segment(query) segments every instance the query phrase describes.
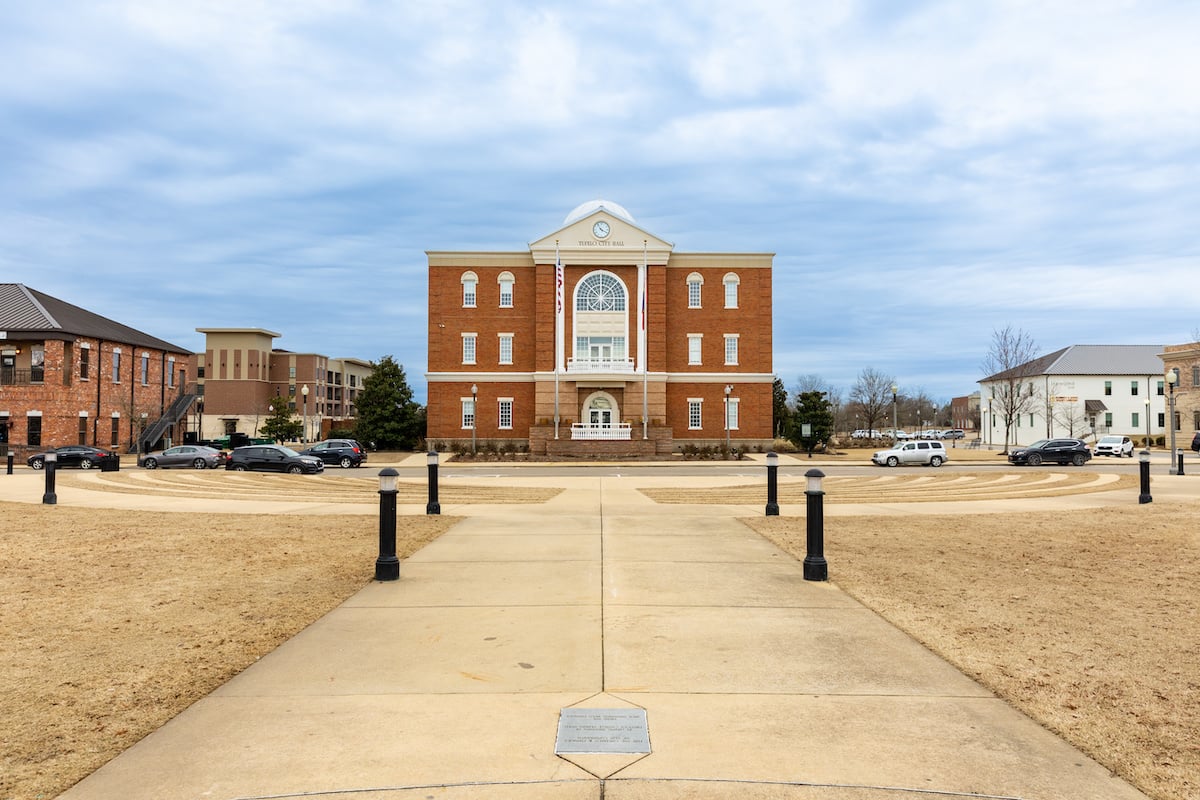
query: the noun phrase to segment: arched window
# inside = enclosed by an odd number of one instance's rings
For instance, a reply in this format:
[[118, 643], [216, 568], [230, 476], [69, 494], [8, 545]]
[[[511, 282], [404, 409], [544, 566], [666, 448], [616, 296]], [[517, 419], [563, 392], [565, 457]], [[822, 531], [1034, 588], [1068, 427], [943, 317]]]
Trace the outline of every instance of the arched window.
[[701, 308], [703, 277], [698, 273], [692, 273], [687, 276], [688, 298], [688, 308]]
[[723, 279], [725, 301], [723, 306], [728, 309], [734, 309], [738, 308], [738, 293], [740, 280], [735, 273], [727, 273]]
[[472, 308], [476, 307], [478, 276], [473, 272], [467, 272], [462, 275], [461, 281], [463, 289], [463, 308]]
[[512, 308], [514, 304], [513, 301], [513, 292], [515, 280], [512, 273], [505, 271], [500, 274], [498, 278], [499, 290], [499, 307], [504, 308]]
[[622, 283], [614, 275], [601, 272], [588, 275], [576, 288], [576, 311], [622, 312], [626, 310], [626, 291]]
[[592, 371], [632, 370], [632, 361], [625, 355], [628, 332], [628, 289], [612, 272], [596, 271], [584, 277], [576, 286], [574, 292], [574, 356], [569, 367], [573, 371]]

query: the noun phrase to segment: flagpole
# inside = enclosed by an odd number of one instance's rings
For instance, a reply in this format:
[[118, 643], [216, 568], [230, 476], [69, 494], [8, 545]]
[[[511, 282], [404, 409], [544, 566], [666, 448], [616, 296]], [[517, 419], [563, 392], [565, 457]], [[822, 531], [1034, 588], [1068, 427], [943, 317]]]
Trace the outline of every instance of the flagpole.
[[555, 320], [555, 373], [554, 396], [554, 439], [559, 440], [560, 412], [559, 387], [559, 378], [562, 362], [563, 320], [563, 271], [559, 249], [559, 240], [556, 239], [555, 284], [555, 299], [556, 303]]
[[641, 273], [641, 300], [639, 312], [641, 330], [639, 335], [640, 357], [643, 375], [643, 439], [648, 440], [648, 367], [647, 363], [648, 347], [646, 340], [647, 332], [647, 313], [648, 277], [647, 248], [647, 240], [643, 241], [643, 261]]

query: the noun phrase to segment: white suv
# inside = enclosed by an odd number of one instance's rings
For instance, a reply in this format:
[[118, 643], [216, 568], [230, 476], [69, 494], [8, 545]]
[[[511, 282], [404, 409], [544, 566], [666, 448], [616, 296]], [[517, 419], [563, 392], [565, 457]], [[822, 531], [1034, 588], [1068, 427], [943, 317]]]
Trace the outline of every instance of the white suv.
[[936, 441], [918, 441], [898, 442], [892, 449], [877, 451], [872, 457], [872, 462], [878, 465], [893, 467], [903, 464], [927, 464], [934, 467], [939, 467], [948, 460], [948, 454], [942, 442]]
[[1093, 451], [1095, 456], [1105, 455], [1106, 456], [1115, 456], [1119, 457], [1127, 455], [1132, 458], [1133, 456], [1133, 443], [1130, 437], [1115, 435], [1106, 435], [1100, 438]]

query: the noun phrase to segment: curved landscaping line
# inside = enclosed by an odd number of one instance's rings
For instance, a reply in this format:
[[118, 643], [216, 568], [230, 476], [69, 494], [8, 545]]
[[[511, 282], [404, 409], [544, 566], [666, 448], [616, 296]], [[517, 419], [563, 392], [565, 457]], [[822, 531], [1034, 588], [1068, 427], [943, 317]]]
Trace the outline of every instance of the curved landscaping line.
[[[846, 476], [825, 478], [822, 486], [825, 503], [845, 504], [964, 502], [1065, 496], [1133, 489], [1139, 484], [1137, 476], [1074, 472], [1038, 472], [1000, 473], [989, 471], [985, 473], [904, 474], [877, 476]], [[753, 484], [699, 489], [649, 488], [639, 490], [650, 499], [661, 504], [717, 504], [726, 505], [761, 504], [764, 490], [761, 480]], [[804, 503], [806, 483], [802, 480], [789, 480], [778, 483], [778, 498], [780, 503]]]
[[[249, 500], [324, 503], [378, 503], [378, 478], [335, 477], [213, 471], [187, 471], [169, 472], [157, 470], [63, 475], [58, 478], [59, 485], [94, 491], [194, 499]], [[443, 484], [439, 491], [439, 502], [453, 504], [530, 504], [547, 502], [563, 491], [559, 488], [522, 488]], [[425, 503], [429, 495], [425, 481], [411, 482], [399, 481], [397, 502], [402, 504]]]

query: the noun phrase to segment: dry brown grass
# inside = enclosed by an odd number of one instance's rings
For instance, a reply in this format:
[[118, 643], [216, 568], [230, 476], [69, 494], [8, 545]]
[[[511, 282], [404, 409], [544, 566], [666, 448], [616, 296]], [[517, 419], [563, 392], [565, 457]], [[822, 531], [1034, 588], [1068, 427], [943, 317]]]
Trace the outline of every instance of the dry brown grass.
[[[378, 549], [378, 522], [373, 516], [300, 517], [217, 514], [192, 515], [0, 503], [0, 720], [0, 798], [19, 800], [54, 797], [316, 620], [371, 580]], [[439, 535], [454, 522], [453, 517], [401, 517], [397, 549], [402, 558]]]
[[[1200, 506], [1155, 504], [1070, 512], [888, 517], [825, 517], [825, 552], [832, 581], [971, 676], [1150, 795], [1165, 800], [1189, 800], [1200, 797]], [[801, 560], [806, 552], [805, 519], [772, 517], [748, 520], [753, 527]]]

